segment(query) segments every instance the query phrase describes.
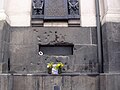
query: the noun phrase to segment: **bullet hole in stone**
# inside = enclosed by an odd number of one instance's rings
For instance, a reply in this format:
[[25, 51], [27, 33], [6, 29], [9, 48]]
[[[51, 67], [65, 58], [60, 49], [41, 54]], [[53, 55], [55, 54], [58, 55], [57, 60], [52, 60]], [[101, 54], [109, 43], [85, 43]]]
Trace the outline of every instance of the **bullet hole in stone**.
[[88, 70], [88, 66], [84, 66], [86, 67], [83, 69]]
[[40, 65], [40, 63], [37, 63], [37, 65]]
[[52, 31], [49, 31], [49, 33], [52, 33]]
[[33, 29], [33, 31], [38, 32], [36, 29]]
[[65, 71], [65, 68], [61, 69], [64, 71]]
[[78, 50], [75, 48], [74, 46], [74, 50]]
[[23, 71], [25, 71], [25, 68], [23, 68]]
[[56, 62], [59, 62], [58, 58], [57, 60], [56, 58]]
[[47, 32], [44, 32], [44, 34], [47, 34]]
[[70, 69], [69, 65], [67, 65], [67, 69]]
[[83, 59], [86, 60], [86, 58]]
[[54, 32], [57, 33], [57, 31]]
[[67, 62], [65, 62], [65, 65], [67, 65]]

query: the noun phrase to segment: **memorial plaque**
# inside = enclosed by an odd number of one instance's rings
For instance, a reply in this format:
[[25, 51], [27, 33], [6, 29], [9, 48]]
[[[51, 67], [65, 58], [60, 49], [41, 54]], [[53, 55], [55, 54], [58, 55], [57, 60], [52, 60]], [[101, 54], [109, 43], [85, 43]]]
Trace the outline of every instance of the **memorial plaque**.
[[68, 17], [68, 13], [67, 0], [45, 0], [45, 4], [44, 13], [44, 19], [67, 19]]

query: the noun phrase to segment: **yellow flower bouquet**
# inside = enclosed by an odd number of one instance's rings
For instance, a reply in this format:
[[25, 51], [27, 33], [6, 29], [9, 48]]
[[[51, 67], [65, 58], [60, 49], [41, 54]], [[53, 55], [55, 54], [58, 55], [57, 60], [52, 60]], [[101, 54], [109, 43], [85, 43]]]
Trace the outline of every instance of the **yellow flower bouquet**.
[[61, 62], [56, 63], [58, 64], [54, 64], [53, 62], [49, 62], [51, 63], [48, 63], [47, 67], [49, 75], [50, 74], [52, 73], [53, 74], [61, 74], [62, 73], [62, 69], [64, 66], [65, 65]]

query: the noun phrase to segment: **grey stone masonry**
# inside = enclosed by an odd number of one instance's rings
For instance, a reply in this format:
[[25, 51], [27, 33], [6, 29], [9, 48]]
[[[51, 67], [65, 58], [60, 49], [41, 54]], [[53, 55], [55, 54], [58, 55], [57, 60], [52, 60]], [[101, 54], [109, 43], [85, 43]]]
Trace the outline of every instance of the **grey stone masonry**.
[[103, 52], [104, 62], [103, 60], [104, 66], [104, 71], [107, 72], [116, 73], [120, 72], [120, 23], [108, 22], [109, 23], [105, 23], [102, 27], [102, 38], [103, 42], [102, 40], [103, 44]]
[[60, 90], [81, 90], [79, 89], [84, 90], [98, 90], [98, 84], [99, 86], [98, 79], [99, 76], [95, 76], [79, 75], [77, 76], [75, 75], [76, 76], [72, 75], [74, 76], [68, 75], [67, 76], [61, 75], [55, 75], [57, 76], [51, 75], [42, 75], [38, 74], [40, 75], [32, 74], [23, 74], [25, 75], [19, 74], [14, 74], [12, 75], [8, 74], [10, 75], [1, 74], [0, 77], [0, 90], [53, 90], [54, 86], [56, 86], [60, 87]]
[[36, 73], [28, 74], [18, 73], [16, 74], [0, 74], [0, 90], [53, 90], [54, 86], [57, 86], [61, 88], [60, 90], [120, 90], [120, 73], [115, 74], [115, 73], [108, 74], [106, 73], [98, 75], [90, 74], [76, 74], [76, 75], [71, 73], [71, 74], [52, 75]]
[[7, 23], [6, 21], [0, 21], [0, 70], [3, 70], [1, 71], [0, 72], [3, 72], [8, 71], [8, 59], [10, 58], [9, 55], [9, 50], [10, 36], [10, 27]]
[[[85, 73], [94, 72], [98, 72], [98, 66], [97, 53], [96, 34], [96, 28], [76, 27], [49, 27], [51, 28], [43, 27], [30, 27], [26, 28], [16, 27], [18, 28], [12, 27], [11, 30], [10, 47], [10, 71], [13, 72], [47, 72], [46, 67], [48, 62], [49, 63], [51, 61], [55, 62], [55, 63], [59, 61], [63, 62], [65, 65], [64, 72], [80, 72], [82, 73], [87, 72]], [[48, 55], [41, 55], [43, 56], [38, 55], [39, 49], [39, 45], [73, 45], [73, 55], [62, 56]]]

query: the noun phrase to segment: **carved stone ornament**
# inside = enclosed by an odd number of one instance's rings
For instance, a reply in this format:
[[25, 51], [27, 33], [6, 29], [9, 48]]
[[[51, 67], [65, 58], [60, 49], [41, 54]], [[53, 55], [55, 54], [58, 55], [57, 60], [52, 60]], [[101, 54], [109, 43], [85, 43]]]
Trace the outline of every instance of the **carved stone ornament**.
[[33, 0], [32, 4], [33, 10], [33, 15], [43, 15], [43, 11], [44, 7], [43, 9], [44, 3], [44, 1], [42, 0]]
[[79, 2], [76, 0], [68, 0], [68, 11], [69, 15], [79, 15]]

